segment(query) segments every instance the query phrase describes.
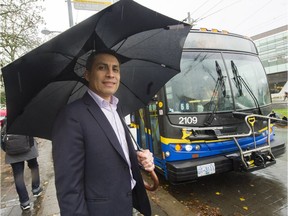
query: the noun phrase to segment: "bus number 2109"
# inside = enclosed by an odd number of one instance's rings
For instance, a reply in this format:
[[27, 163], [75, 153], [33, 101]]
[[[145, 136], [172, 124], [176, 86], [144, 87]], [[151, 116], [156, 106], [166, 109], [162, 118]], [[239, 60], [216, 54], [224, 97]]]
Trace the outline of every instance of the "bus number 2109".
[[195, 117], [179, 117], [179, 124], [197, 124], [198, 119], [196, 118], [198, 117], [193, 116]]

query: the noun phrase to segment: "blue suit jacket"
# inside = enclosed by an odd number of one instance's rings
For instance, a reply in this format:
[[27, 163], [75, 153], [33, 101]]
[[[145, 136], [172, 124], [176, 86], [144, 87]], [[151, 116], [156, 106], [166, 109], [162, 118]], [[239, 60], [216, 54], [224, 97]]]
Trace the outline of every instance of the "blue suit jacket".
[[151, 209], [138, 164], [136, 153], [126, 127], [125, 126], [126, 137], [129, 149], [131, 163], [133, 176], [137, 183], [132, 192], [131, 185], [129, 168], [119, 142], [111, 126], [106, 117], [99, 107], [87, 92], [82, 98], [66, 106], [64, 110], [58, 115], [54, 125], [52, 138], [55, 175], [55, 181], [58, 201], [61, 212], [61, 216], [83, 215], [120, 216], [132, 216], [132, 206], [140, 211], [143, 215], [151, 215]]

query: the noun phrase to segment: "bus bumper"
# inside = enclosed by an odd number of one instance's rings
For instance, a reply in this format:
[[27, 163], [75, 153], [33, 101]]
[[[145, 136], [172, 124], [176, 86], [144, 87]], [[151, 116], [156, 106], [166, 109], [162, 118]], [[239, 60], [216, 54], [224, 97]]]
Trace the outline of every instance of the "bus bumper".
[[[193, 159], [184, 161], [166, 162], [167, 172], [167, 176], [168, 180], [172, 183], [179, 183], [192, 181], [198, 178], [197, 167], [202, 165], [214, 163], [215, 167], [215, 174], [217, 174], [232, 171], [239, 171], [239, 153], [233, 153], [235, 154], [222, 155], [212, 156], [212, 157]], [[271, 146], [272, 152], [275, 158], [278, 157], [286, 152], [286, 146], [285, 141], [279, 140], [275, 137], [273, 141], [271, 141]], [[266, 168], [261, 166], [249, 171], [254, 171], [258, 169]]]

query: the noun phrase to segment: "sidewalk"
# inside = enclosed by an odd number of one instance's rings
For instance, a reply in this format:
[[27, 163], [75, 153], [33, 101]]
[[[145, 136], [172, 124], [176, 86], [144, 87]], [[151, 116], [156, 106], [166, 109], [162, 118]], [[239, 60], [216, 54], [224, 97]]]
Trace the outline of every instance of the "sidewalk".
[[[10, 165], [4, 164], [4, 153], [1, 151], [1, 209], [0, 216], [17, 216], [21, 215], [30, 216], [56, 216], [60, 215], [56, 195], [52, 158], [51, 151], [52, 147], [50, 141], [40, 139], [38, 140], [39, 156], [38, 160], [40, 168], [40, 176], [44, 191], [42, 195], [37, 199], [33, 197], [31, 192], [30, 192], [31, 202], [31, 210], [23, 213], [20, 208], [17, 194], [15, 188], [11, 171]], [[159, 187], [156, 192], [148, 192], [148, 194], [152, 208], [152, 216], [173, 216], [175, 215], [184, 216], [196, 215], [196, 213], [190, 210], [174, 198], [160, 186]], [[26, 165], [25, 174], [25, 179], [28, 191], [29, 191], [31, 191], [29, 170]], [[143, 177], [149, 181], [148, 177], [143, 173]]]

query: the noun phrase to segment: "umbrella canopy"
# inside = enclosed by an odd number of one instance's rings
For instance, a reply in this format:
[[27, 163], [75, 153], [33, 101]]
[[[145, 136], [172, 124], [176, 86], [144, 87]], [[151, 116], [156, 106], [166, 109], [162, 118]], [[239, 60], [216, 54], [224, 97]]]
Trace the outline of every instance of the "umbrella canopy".
[[116, 95], [119, 99], [123, 112], [127, 114], [146, 105], [149, 101], [166, 82], [180, 71], [180, 60], [184, 43], [191, 26], [155, 12], [133, 1], [121, 0], [78, 24], [23, 56], [2, 69], [6, 93], [7, 109], [7, 125], [8, 133], [22, 134], [49, 139], [55, 118], [60, 109], [67, 104], [83, 96], [87, 89], [87, 84], [83, 76], [85, 69], [85, 62], [88, 56], [93, 50], [106, 49], [111, 49], [117, 52], [122, 60], [121, 69], [121, 83]]

